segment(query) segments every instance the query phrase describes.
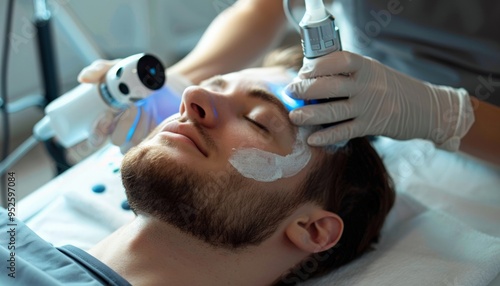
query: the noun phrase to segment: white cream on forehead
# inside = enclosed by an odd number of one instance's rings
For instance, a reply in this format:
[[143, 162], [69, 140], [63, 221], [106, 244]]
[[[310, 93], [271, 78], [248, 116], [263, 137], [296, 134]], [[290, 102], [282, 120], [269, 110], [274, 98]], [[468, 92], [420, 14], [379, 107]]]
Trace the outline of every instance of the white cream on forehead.
[[253, 179], [262, 182], [272, 182], [282, 178], [290, 177], [301, 171], [307, 164], [311, 157], [311, 151], [306, 141], [307, 137], [311, 134], [311, 130], [304, 128], [299, 128], [295, 142], [291, 154], [284, 156], [254, 148], [239, 148], [235, 150], [229, 159], [230, 164], [244, 177]]

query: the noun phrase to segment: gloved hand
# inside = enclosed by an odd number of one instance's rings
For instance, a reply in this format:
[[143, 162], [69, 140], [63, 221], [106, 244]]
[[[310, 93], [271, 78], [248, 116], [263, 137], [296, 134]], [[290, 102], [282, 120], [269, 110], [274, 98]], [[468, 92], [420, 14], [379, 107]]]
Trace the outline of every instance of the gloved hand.
[[[98, 145], [105, 139], [110, 137], [112, 144], [119, 146], [122, 153], [126, 153], [130, 148], [140, 143], [150, 132], [155, 127], [166, 118], [178, 112], [183, 90], [190, 85], [189, 81], [180, 75], [167, 72], [167, 86], [145, 99], [137, 102], [129, 108], [125, 110], [117, 110], [111, 108], [96, 121], [93, 132], [90, 140], [92, 145]], [[78, 81], [82, 83], [92, 83], [97, 84], [111, 67], [121, 60], [117, 59], [112, 61], [104, 60], [97, 60], [81, 71], [78, 77]]]
[[419, 138], [431, 140], [440, 148], [453, 151], [458, 150], [460, 140], [467, 132], [474, 121], [473, 108], [466, 90], [430, 84], [410, 77], [388, 67], [375, 60], [348, 52], [342, 51], [311, 60], [306, 58], [296, 80], [287, 87], [287, 92], [293, 97], [303, 99], [338, 98], [346, 97], [347, 99], [305, 106], [290, 113], [290, 120], [297, 125], [315, 125], [350, 120], [314, 133], [308, 139], [309, 144], [315, 146], [324, 146], [366, 135], [382, 135], [402, 140], [406, 139]]

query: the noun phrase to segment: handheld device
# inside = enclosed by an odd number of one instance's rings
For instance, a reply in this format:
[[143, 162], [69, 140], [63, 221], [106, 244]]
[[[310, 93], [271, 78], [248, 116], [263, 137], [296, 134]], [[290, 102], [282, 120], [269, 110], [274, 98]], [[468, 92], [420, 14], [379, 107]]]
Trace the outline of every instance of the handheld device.
[[110, 108], [120, 111], [126, 109], [136, 102], [146, 98], [164, 86], [166, 79], [164, 66], [155, 56], [141, 53], [125, 58], [110, 69], [98, 84], [81, 84], [50, 103], [45, 109], [46, 116], [35, 126], [34, 132], [39, 138], [55, 136], [64, 147], [68, 148], [82, 141], [88, 137], [97, 118]]

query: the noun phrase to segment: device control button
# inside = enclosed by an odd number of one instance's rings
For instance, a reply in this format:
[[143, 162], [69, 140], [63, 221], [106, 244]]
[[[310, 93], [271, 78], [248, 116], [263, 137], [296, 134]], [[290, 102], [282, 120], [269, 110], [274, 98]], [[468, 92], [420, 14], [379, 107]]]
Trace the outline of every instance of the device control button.
[[334, 45], [334, 42], [332, 41], [327, 41], [323, 44], [325, 44], [325, 47], [330, 47]]
[[321, 29], [322, 38], [325, 40], [329, 40], [334, 39], [334, 27], [331, 25], [325, 25], [327, 26], [322, 26]]
[[129, 89], [127, 85], [123, 83], [120, 83], [118, 87], [119, 87], [119, 89], [124, 95], [128, 95], [129, 93]]
[[321, 49], [321, 45], [317, 44], [313, 45], [311, 45], [312, 50], [320, 50]]
[[97, 184], [92, 187], [92, 191], [95, 193], [103, 193], [105, 191], [106, 187], [102, 184]]

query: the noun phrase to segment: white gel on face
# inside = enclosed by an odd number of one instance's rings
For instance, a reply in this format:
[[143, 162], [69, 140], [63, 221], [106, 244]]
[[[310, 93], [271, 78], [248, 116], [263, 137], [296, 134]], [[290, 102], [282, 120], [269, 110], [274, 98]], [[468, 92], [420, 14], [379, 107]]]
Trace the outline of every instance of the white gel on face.
[[311, 151], [306, 141], [307, 137], [311, 134], [311, 130], [304, 128], [299, 128], [292, 152], [291, 154], [284, 156], [254, 148], [241, 148], [236, 150], [229, 159], [230, 164], [244, 177], [253, 179], [262, 182], [270, 182], [275, 181], [281, 178], [291, 177], [301, 171], [307, 164], [311, 157]]

